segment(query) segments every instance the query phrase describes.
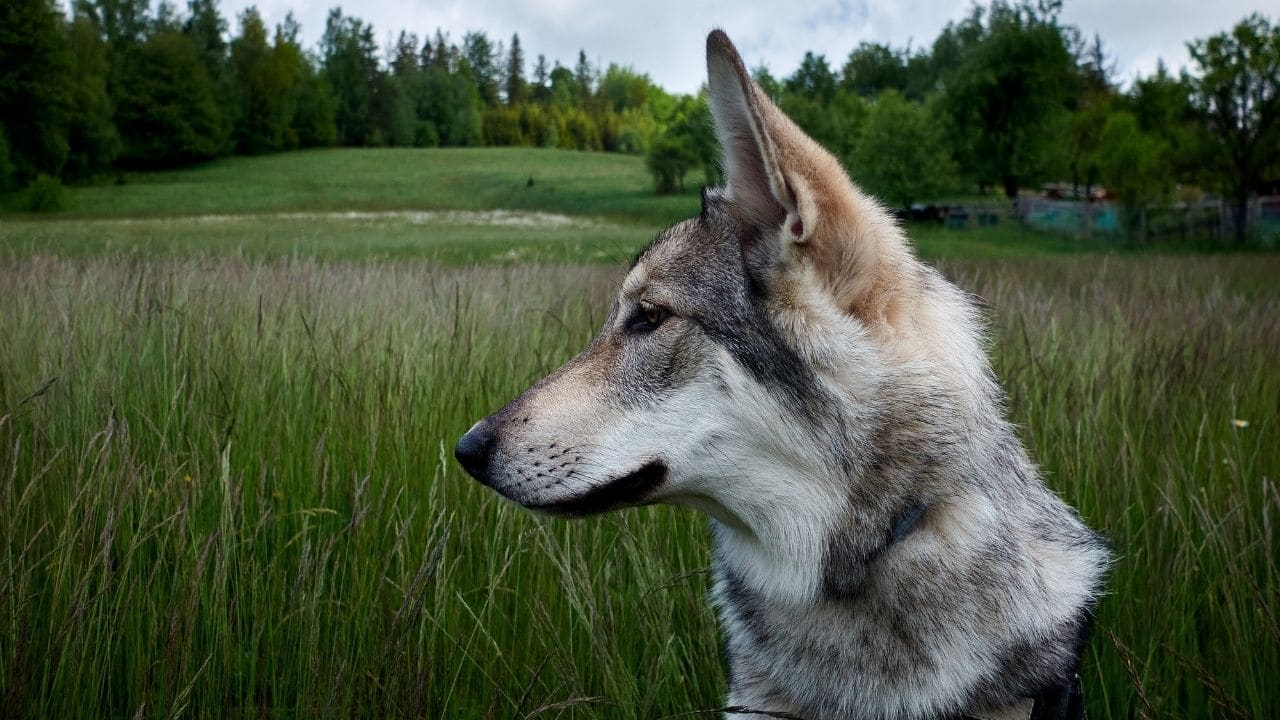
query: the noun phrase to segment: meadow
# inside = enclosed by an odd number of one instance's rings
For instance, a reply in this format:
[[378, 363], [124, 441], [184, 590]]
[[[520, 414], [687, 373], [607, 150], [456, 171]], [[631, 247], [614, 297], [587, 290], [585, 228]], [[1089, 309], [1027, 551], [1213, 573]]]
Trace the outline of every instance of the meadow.
[[[10, 212], [0, 216], [0, 250], [9, 255], [111, 256], [185, 258], [234, 255], [251, 259], [298, 258], [365, 260], [425, 259], [447, 264], [553, 262], [624, 263], [660, 229], [698, 212], [701, 172], [689, 173], [686, 192], [668, 196], [654, 195], [651, 178], [638, 158], [613, 154], [515, 148], [318, 150], [255, 158], [239, 157], [166, 173], [124, 174], [115, 181], [72, 190], [69, 210], [49, 216]], [[968, 233], [948, 232], [934, 226], [920, 226], [912, 236], [922, 254], [931, 257], [995, 257], [1117, 251], [1116, 243], [1099, 238], [1091, 243], [997, 226]], [[0, 209], [20, 206], [21, 196], [0, 197]]]
[[[378, 151], [340, 151], [240, 160], [76, 190], [69, 214], [46, 218], [0, 215], [0, 688], [0, 717], [233, 717], [642, 718], [710, 717], [723, 700], [724, 678], [707, 587], [707, 531], [700, 516], [670, 508], [646, 508], [580, 521], [536, 518], [500, 500], [460, 472], [451, 458], [452, 441], [468, 426], [573, 354], [594, 332], [630, 256], [665, 222], [697, 210], [696, 193], [656, 199], [636, 158], [479, 150], [475, 180], [465, 155], [401, 152], [391, 170]], [[1280, 255], [1119, 254], [1011, 229], [957, 234], [916, 227], [920, 250], [991, 306], [993, 364], [1009, 391], [1010, 413], [1050, 484], [1111, 540], [1118, 556], [1084, 667], [1091, 718], [1271, 717], [1280, 702], [1280, 422]], [[543, 186], [544, 199], [512, 200]]]

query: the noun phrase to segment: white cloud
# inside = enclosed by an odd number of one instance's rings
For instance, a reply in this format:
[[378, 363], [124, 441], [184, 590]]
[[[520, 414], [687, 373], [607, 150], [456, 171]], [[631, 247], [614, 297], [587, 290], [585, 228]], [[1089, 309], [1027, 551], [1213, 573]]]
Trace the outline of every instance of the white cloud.
[[[720, 26], [730, 34], [750, 65], [766, 64], [777, 77], [792, 73], [807, 49], [824, 55], [838, 69], [850, 50], [861, 41], [886, 42], [897, 47], [929, 45], [946, 23], [966, 16], [971, 4], [938, 0], [824, 0], [814, 3], [761, 0], [730, 5], [702, 0], [527, 0], [370, 0], [345, 5], [346, 12], [372, 23], [380, 43], [405, 28], [423, 37], [442, 27], [457, 41], [466, 30], [482, 30], [505, 43], [518, 31], [530, 67], [539, 52], [570, 67], [583, 48], [594, 63], [630, 65], [669, 90], [692, 92], [704, 81], [703, 42], [707, 31]], [[1224, 30], [1258, 7], [1245, 0], [1166, 0], [1158, 4], [1134, 0], [1066, 0], [1062, 20], [1077, 26], [1087, 35], [1099, 34], [1108, 53], [1114, 57], [1121, 81], [1152, 73], [1160, 57], [1174, 69], [1188, 63], [1185, 42]], [[269, 25], [279, 22], [290, 8], [302, 24], [304, 40], [309, 44], [317, 42], [333, 0], [233, 0], [222, 4], [234, 30], [236, 15], [248, 4], [256, 4]]]

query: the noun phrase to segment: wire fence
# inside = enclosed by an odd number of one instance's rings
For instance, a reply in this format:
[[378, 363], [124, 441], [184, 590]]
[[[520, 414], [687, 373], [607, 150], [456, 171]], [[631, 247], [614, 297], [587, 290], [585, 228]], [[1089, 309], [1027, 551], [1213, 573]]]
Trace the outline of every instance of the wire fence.
[[[1086, 238], [1112, 239], [1139, 243], [1156, 242], [1179, 244], [1234, 243], [1236, 235], [1234, 207], [1222, 200], [1181, 202], [1149, 207], [1133, 212], [1112, 201], [1078, 201], [1023, 197], [1014, 202], [969, 203], [945, 208], [938, 215], [947, 227], [957, 229], [991, 226], [1014, 222], [1041, 230]], [[1267, 247], [1280, 247], [1280, 194], [1255, 198], [1250, 202], [1246, 216], [1247, 235], [1257, 244]]]

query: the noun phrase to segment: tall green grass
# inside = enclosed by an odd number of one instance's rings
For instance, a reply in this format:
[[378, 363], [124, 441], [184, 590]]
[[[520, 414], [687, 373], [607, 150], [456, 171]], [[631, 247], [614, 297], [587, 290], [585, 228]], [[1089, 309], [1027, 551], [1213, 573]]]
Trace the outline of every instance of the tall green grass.
[[[655, 718], [715, 708], [724, 692], [714, 619], [705, 598], [707, 555], [704, 522], [688, 512], [654, 507], [577, 522], [534, 519], [463, 477], [450, 458], [451, 443], [469, 424], [569, 357], [597, 327], [619, 268], [560, 265], [446, 268], [421, 262], [355, 263], [209, 257], [189, 260], [23, 256], [0, 262], [0, 716], [42, 717], [407, 716], [453, 718]], [[1011, 411], [1051, 484], [1112, 539], [1119, 555], [1085, 668], [1091, 715], [1102, 718], [1269, 717], [1280, 704], [1280, 581], [1277, 577], [1280, 453], [1280, 257], [1036, 259], [948, 263], [944, 269], [995, 307], [993, 359], [1010, 392]]]

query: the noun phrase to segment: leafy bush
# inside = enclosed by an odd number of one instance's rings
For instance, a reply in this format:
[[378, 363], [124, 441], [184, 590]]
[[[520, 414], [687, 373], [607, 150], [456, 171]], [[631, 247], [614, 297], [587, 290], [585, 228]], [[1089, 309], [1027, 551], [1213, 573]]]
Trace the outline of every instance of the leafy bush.
[[22, 208], [29, 211], [39, 213], [52, 213], [67, 209], [70, 204], [70, 199], [66, 190], [59, 180], [41, 173], [36, 179], [24, 192]]
[[655, 187], [659, 194], [669, 194], [683, 189], [685, 175], [698, 161], [698, 156], [683, 138], [675, 138], [668, 136], [660, 136], [655, 138], [646, 157], [646, 166], [654, 177]]

